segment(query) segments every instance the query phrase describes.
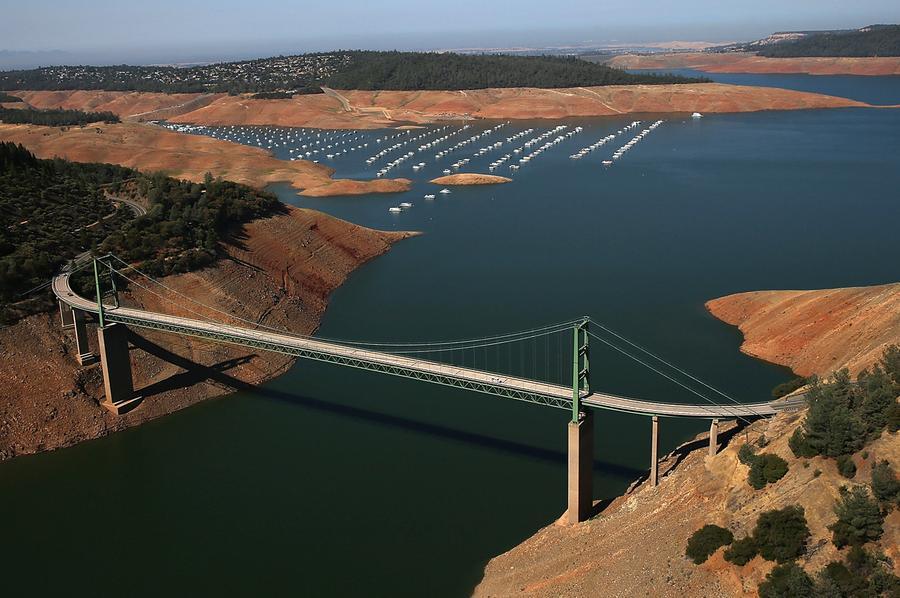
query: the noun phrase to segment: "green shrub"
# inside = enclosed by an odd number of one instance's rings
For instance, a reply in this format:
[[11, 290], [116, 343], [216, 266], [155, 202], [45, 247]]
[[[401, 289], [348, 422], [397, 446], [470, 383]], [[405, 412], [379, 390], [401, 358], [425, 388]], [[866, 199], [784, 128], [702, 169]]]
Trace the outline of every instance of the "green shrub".
[[852, 479], [856, 474], [857, 469], [855, 463], [849, 455], [842, 455], [837, 458], [837, 467], [840, 474], [847, 479]]
[[748, 466], [752, 466], [753, 463], [756, 459], [754, 448], [748, 443], [744, 443], [740, 448], [738, 452], [738, 458], [740, 462]]
[[779, 399], [802, 387], [808, 383], [808, 379], [803, 377], [797, 377], [777, 385], [773, 389], [771, 393], [773, 399]]
[[841, 498], [835, 506], [833, 511], [838, 515], [838, 520], [828, 528], [833, 532], [833, 542], [836, 547], [841, 548], [848, 545], [861, 546], [867, 542], [879, 539], [883, 533], [883, 516], [877, 503], [870, 498], [868, 491], [864, 486], [856, 486], [849, 490], [845, 488], [841, 488]]
[[795, 505], [783, 509], [764, 512], [759, 516], [756, 526], [752, 535], [760, 555], [767, 560], [783, 563], [799, 557], [804, 551], [810, 534], [802, 507]]
[[767, 575], [766, 579], [758, 588], [760, 598], [810, 598], [815, 595], [813, 581], [805, 572], [805, 571], [794, 563], [785, 563], [777, 566]]
[[818, 478], [821, 474], [822, 473], [820, 469], [816, 469], [813, 473], [814, 478]]
[[880, 501], [891, 503], [897, 503], [900, 499], [900, 482], [897, 478], [893, 469], [888, 461], [884, 460], [875, 464], [872, 469], [871, 482], [873, 493]]
[[846, 563], [836, 562], [829, 563], [820, 573], [816, 581], [816, 595], [822, 598], [837, 597], [857, 597], [864, 598], [880, 596], [900, 596], [900, 580], [890, 572], [883, 562], [862, 548], [854, 545], [847, 554]]
[[752, 535], [735, 541], [725, 550], [724, 557], [727, 561], [740, 566], [746, 565], [751, 560], [758, 554], [758, 549]]
[[777, 455], [771, 454], [764, 454], [756, 456], [751, 466], [748, 476], [748, 482], [754, 489], [761, 489], [767, 484], [776, 482], [782, 478], [788, 470], [788, 465], [786, 461]]
[[806, 436], [801, 427], [797, 427], [794, 431], [790, 438], [788, 443], [794, 455], [799, 458], [810, 458], [816, 456], [818, 453], [810, 445], [807, 441]]
[[718, 548], [731, 544], [733, 540], [733, 534], [727, 529], [711, 524], [707, 524], [695, 532], [688, 541], [686, 551], [686, 556], [692, 559], [695, 564], [700, 564], [706, 561]]

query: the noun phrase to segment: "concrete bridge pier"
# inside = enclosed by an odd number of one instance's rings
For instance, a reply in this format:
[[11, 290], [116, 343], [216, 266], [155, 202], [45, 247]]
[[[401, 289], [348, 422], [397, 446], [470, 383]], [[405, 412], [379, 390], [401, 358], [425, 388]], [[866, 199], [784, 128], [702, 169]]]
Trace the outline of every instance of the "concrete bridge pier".
[[91, 350], [89, 346], [86, 325], [86, 314], [81, 310], [70, 308], [75, 336], [77, 356], [78, 363], [83, 366], [97, 362], [97, 357]]
[[74, 313], [72, 308], [66, 303], [58, 299], [59, 310], [60, 314], [61, 328], [65, 330], [68, 329], [73, 328], [75, 324], [74, 319]]
[[568, 422], [568, 488], [567, 521], [570, 525], [582, 522], [590, 518], [593, 507], [593, 416], [591, 411], [580, 413], [579, 422]]
[[101, 405], [117, 415], [121, 415], [137, 406], [141, 402], [141, 397], [135, 397], [128, 345], [128, 330], [126, 326], [114, 323], [98, 329], [99, 351], [104, 383], [105, 397]]
[[718, 445], [718, 441], [717, 439], [718, 435], [719, 419], [713, 419], [711, 422], [709, 436], [709, 456], [715, 456], [717, 452]]
[[658, 428], [659, 420], [658, 416], [653, 416], [652, 419], [651, 444], [651, 456], [650, 481], [651, 486], [656, 487], [658, 484]]

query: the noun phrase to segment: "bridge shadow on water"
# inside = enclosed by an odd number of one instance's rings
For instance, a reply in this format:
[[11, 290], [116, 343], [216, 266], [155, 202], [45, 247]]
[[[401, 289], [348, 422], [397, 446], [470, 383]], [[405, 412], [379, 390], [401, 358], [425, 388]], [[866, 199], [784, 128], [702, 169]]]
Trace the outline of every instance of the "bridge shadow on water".
[[[565, 452], [533, 446], [525, 443], [495, 437], [353, 406], [339, 404], [318, 399], [250, 384], [228, 374], [227, 371], [246, 363], [258, 355], [253, 353], [207, 366], [175, 353], [134, 332], [129, 329], [129, 341], [134, 347], [185, 370], [141, 389], [137, 392], [146, 399], [169, 391], [188, 387], [201, 382], [213, 383], [224, 389], [232, 391], [246, 391], [262, 397], [383, 426], [396, 428], [523, 456], [534, 459], [565, 466], [568, 457]], [[633, 479], [646, 474], [645, 470], [594, 459], [593, 467], [595, 471]]]

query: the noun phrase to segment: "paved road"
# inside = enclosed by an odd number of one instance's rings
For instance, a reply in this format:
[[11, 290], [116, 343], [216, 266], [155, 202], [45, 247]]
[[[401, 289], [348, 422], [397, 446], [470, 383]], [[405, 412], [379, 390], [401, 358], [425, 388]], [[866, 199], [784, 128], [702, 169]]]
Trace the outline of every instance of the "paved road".
[[[428, 377], [440, 377], [455, 386], [473, 383], [479, 391], [513, 398], [511, 390], [552, 399], [551, 406], [561, 407], [571, 402], [572, 388], [467, 368], [342, 345], [310, 338], [168, 315], [123, 307], [104, 307], [104, 314], [107, 321], [171, 332], [295, 355], [346, 364], [363, 362], [367, 368], [405, 376], [435, 382]], [[799, 406], [803, 402], [768, 402], [738, 405], [717, 405], [661, 403], [634, 399], [601, 393], [592, 393], [582, 398], [584, 406], [644, 415], [700, 418], [704, 419], [769, 416], [779, 411]], [[98, 309], [95, 301], [76, 295], [70, 286], [68, 273], [62, 273], [53, 280], [53, 291], [61, 301], [86, 312], [97, 313]], [[405, 373], [398, 374], [394, 368], [402, 368]]]

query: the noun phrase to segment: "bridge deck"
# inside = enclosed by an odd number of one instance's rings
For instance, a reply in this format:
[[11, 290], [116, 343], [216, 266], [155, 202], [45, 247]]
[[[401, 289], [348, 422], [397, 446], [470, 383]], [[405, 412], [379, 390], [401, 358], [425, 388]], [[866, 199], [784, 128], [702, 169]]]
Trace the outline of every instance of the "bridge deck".
[[[104, 307], [105, 320], [133, 326], [166, 331], [276, 352], [452, 386], [519, 400], [524, 400], [564, 409], [571, 409], [572, 389], [568, 387], [387, 353], [375, 351], [304, 337], [168, 315], [123, 307]], [[741, 405], [718, 405], [659, 403], [594, 392], [581, 398], [586, 407], [613, 410], [637, 414], [675, 417], [712, 418], [756, 417], [772, 415], [780, 410], [797, 406], [791, 403], [757, 403]], [[60, 300], [81, 311], [98, 313], [97, 303], [77, 295], [70, 286], [68, 272], [53, 279], [53, 291]]]

